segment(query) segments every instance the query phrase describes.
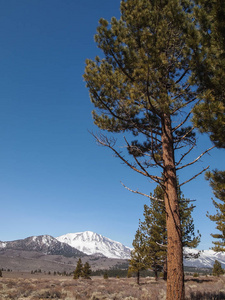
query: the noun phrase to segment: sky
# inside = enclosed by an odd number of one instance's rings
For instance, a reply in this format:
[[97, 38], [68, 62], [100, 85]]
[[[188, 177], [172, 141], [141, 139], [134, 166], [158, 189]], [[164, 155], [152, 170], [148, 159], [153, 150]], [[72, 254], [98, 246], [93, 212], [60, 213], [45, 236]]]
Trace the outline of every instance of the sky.
[[[1, 214], [0, 241], [8, 241], [25, 238], [29, 236], [47, 234], [57, 237], [64, 234], [90, 230], [131, 247], [139, 221], [142, 217], [144, 204], [148, 204], [148, 199], [130, 192], [121, 185], [121, 181], [132, 189], [148, 194], [154, 190], [155, 185], [142, 176], [135, 173], [119, 161], [109, 150], [97, 145], [90, 132], [98, 132], [98, 128], [93, 123], [91, 112], [93, 108], [89, 98], [89, 94], [82, 76], [84, 72], [86, 58], [93, 59], [101, 53], [94, 41], [94, 36], [100, 17], [110, 20], [112, 16], [120, 18], [119, 0], [7, 0], [0, 0], [0, 192]], [[215, 232], [215, 224], [206, 217], [206, 212], [215, 213], [211, 198], [213, 194], [203, 175], [181, 188], [186, 198], [195, 199], [196, 208], [193, 214], [195, 225], [202, 235], [199, 249], [208, 249], [213, 246], [210, 233]], [[199, 163], [179, 174], [180, 181], [186, 180], [207, 165], [212, 168], [225, 169], [224, 150], [216, 150], [202, 158]], [[195, 153], [196, 157], [211, 144], [206, 136], [200, 136]]]

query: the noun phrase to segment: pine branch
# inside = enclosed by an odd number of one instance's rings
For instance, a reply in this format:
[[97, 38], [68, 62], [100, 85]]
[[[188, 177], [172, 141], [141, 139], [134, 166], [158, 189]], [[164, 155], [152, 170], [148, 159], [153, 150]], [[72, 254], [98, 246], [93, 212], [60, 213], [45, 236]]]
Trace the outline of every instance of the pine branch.
[[206, 150], [199, 156], [193, 161], [187, 164], [180, 167], [176, 168], [177, 171], [182, 169], [195, 163], [204, 155], [214, 148], [215, 148], [215, 146], [211, 146], [213, 147], [209, 148]]
[[164, 202], [164, 200], [153, 197], [153, 196], [142, 193], [137, 190], [135, 191], [131, 189], [126, 186], [121, 182], [122, 185], [128, 190], [134, 193], [139, 194], [143, 196], [147, 197], [152, 200], [157, 201]]
[[[142, 167], [142, 171], [138, 169], [122, 156], [114, 147], [116, 140], [114, 139], [109, 140], [107, 137], [102, 134], [99, 135], [101, 136], [94, 135], [96, 134], [91, 133], [92, 135], [96, 140], [99, 145], [105, 146], [111, 149], [116, 155], [118, 157], [128, 166], [135, 171], [149, 178], [158, 183], [162, 180], [162, 178], [150, 174]], [[139, 165], [140, 166], [141, 168], [141, 165]]]
[[[171, 112], [171, 115], [173, 115], [178, 111], [185, 107], [189, 104], [193, 102], [197, 99], [195, 96], [194, 98], [184, 103], [175, 109]], [[180, 97], [183, 93], [182, 91], [182, 93], [176, 96], [173, 100], [176, 100], [177, 98], [181, 98]]]
[[161, 244], [157, 242], [155, 243], [160, 246], [168, 248], [167, 247], [167, 245]]
[[191, 181], [200, 175], [204, 172], [210, 167], [208, 166], [205, 168], [200, 172], [188, 180], [178, 185], [178, 187], [180, 187], [185, 184]]
[[190, 68], [187, 68], [181, 76], [179, 79], [178, 77], [178, 80], [174, 83], [177, 84], [178, 84], [190, 70]]
[[188, 131], [181, 137], [179, 138], [175, 138], [177, 139], [173, 142], [178, 144], [187, 137], [195, 128], [195, 126], [191, 126], [193, 127]]
[[180, 159], [176, 164], [177, 167], [181, 162], [193, 149], [196, 145], [196, 144], [195, 142], [192, 146], [191, 148], [190, 146], [190, 149], [182, 155]]
[[[148, 175], [146, 176], [149, 177], [155, 181], [155, 180], [156, 178], [161, 180], [161, 178], [156, 176], [150, 175], [145, 168], [144, 168], [135, 155], [132, 155], [134, 159], [138, 165], [143, 171], [144, 172]], [[124, 138], [125, 142], [126, 142], [128, 147], [130, 147], [130, 145], [125, 137]], [[154, 177], [155, 179], [151, 178]], [[156, 182], [158, 182], [157, 180]]]
[[192, 112], [192, 109], [187, 115], [185, 119], [178, 125], [176, 127], [172, 129], [172, 133], [173, 132], [180, 128], [182, 125], [186, 123], [190, 116]]

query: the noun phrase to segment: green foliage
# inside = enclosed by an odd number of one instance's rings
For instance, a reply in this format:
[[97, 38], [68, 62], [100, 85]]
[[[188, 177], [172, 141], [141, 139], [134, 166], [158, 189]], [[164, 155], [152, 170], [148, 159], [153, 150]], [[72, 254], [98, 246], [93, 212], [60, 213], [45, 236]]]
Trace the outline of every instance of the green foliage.
[[195, 79], [198, 85], [202, 100], [195, 109], [194, 120], [195, 124], [199, 127], [200, 131], [209, 133], [211, 139], [217, 147], [225, 147], [225, 68], [225, 2], [222, 0], [215, 0], [211, 1], [203, 0], [198, 0], [197, 3], [200, 4], [195, 11], [201, 35], [201, 45], [202, 43], [201, 53], [196, 57], [195, 70], [194, 70], [196, 77]]
[[108, 279], [108, 273], [106, 272], [104, 272], [103, 278], [106, 279]]
[[88, 262], [87, 261], [84, 265], [84, 266], [82, 270], [82, 277], [85, 279], [90, 279], [91, 272], [92, 274], [91, 268]]
[[193, 275], [194, 279], [195, 278], [199, 277], [199, 273], [196, 273], [196, 271]]
[[224, 271], [222, 267], [220, 262], [216, 260], [215, 261], [212, 272], [213, 276], [219, 276], [224, 274]]
[[[184, 122], [177, 127], [177, 114], [182, 112], [188, 104], [195, 101], [197, 95], [190, 87], [191, 75], [189, 71], [192, 63], [192, 56], [198, 45], [198, 31], [194, 26], [191, 8], [191, 1], [145, 1], [129, 0], [121, 2], [121, 16], [119, 20], [112, 18], [110, 23], [104, 19], [100, 19], [95, 38], [99, 48], [103, 51], [105, 58], [98, 57], [94, 60], [87, 59], [84, 77], [90, 93], [90, 98], [96, 109], [93, 112], [94, 123], [101, 129], [116, 133], [123, 132], [130, 132], [139, 139], [127, 143], [127, 152], [135, 158], [142, 157], [144, 169], [163, 164], [161, 136], [163, 131], [165, 117], [173, 118], [177, 128], [172, 131], [175, 144], [181, 146], [191, 144], [195, 141], [195, 134]], [[111, 146], [111, 141], [105, 141], [104, 145]], [[150, 177], [148, 173], [144, 171], [144, 175]]]
[[153, 197], [159, 200], [150, 199], [150, 206], [144, 205], [144, 221], [139, 223], [139, 229], [144, 237], [142, 241], [145, 251], [144, 256], [145, 254], [145, 268], [150, 268], [154, 271], [157, 279], [157, 272], [162, 271], [166, 258], [167, 231], [166, 230], [166, 215], [164, 203], [163, 198], [164, 200], [164, 193], [161, 187], [158, 185], [154, 191]]
[[81, 278], [83, 271], [83, 267], [82, 263], [81, 258], [79, 258], [77, 264], [76, 269], [75, 269], [73, 278], [75, 279], [79, 279], [80, 276]]
[[131, 251], [130, 268], [129, 266], [130, 272], [138, 272], [147, 268], [147, 257], [146, 246], [144, 242], [144, 236], [139, 229], [138, 229], [135, 235], [135, 238], [132, 245], [133, 245], [134, 249]]
[[221, 171], [215, 170], [214, 171], [206, 173], [206, 179], [209, 180], [211, 186], [213, 190], [213, 192], [216, 198], [220, 200], [220, 202], [213, 200], [213, 203], [216, 209], [216, 214], [211, 216], [208, 212], [207, 214], [207, 218], [208, 216], [211, 221], [213, 221], [217, 224], [216, 229], [220, 232], [216, 234], [211, 234], [213, 238], [217, 240], [212, 242], [215, 246], [212, 249], [215, 251], [225, 251], [225, 171]]
[[73, 274], [74, 275], [73, 278], [75, 279], [79, 279], [79, 277], [81, 277], [85, 279], [90, 279], [90, 275], [92, 274], [91, 268], [88, 262], [85, 263], [84, 266], [83, 266], [81, 258], [78, 259], [80, 260], [78, 260], [76, 268]]
[[[167, 240], [166, 217], [164, 202], [164, 190], [158, 185], [155, 190], [149, 206], [144, 205], [144, 221], [140, 221], [139, 226], [133, 244], [134, 250], [132, 251], [130, 265], [130, 271], [139, 271], [150, 268], [154, 271], [157, 279], [157, 272], [164, 270], [166, 273]], [[192, 218], [191, 214], [194, 208], [192, 204], [190, 205], [189, 199], [185, 199], [179, 188], [178, 191], [178, 197], [181, 221], [183, 247], [196, 248], [200, 241], [200, 235], [195, 235], [193, 218]], [[166, 274], [164, 276], [165, 279]]]

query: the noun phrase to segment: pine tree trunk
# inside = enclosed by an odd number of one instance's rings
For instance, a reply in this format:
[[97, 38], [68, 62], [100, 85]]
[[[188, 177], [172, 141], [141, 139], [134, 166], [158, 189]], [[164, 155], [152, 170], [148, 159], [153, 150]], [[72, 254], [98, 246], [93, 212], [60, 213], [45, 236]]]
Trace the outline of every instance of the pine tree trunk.
[[140, 271], [138, 269], [137, 274], [137, 283], [139, 286], [140, 280]]
[[155, 281], [158, 281], [158, 273], [156, 269], [155, 268], [154, 274], [155, 272]]
[[178, 198], [177, 193], [177, 182], [174, 157], [173, 140], [170, 117], [164, 113], [162, 120], [162, 141], [163, 155], [164, 167], [165, 189], [165, 205], [167, 217], [166, 221], [167, 223], [167, 237], [168, 241], [167, 256], [167, 300], [184, 300], [185, 296], [184, 285], [183, 258], [183, 253], [182, 240], [180, 219], [179, 210]]
[[166, 258], [164, 263], [163, 270], [163, 280], [165, 280], [166, 282], [167, 278], [167, 260]]

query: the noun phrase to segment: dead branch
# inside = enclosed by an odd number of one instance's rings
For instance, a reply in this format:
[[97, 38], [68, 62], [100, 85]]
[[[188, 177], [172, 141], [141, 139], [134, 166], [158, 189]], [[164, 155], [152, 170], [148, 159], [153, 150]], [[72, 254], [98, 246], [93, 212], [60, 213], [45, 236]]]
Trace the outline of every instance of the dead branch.
[[191, 152], [196, 145], [196, 144], [195, 142], [192, 146], [191, 148], [190, 146], [190, 149], [182, 155], [180, 159], [176, 164], [177, 166], [180, 165], [181, 161]]
[[[147, 174], [146, 176], [151, 178], [152, 179], [156, 182], [158, 183], [160, 179], [161, 180], [163, 179], [157, 176], [150, 175], [142, 165], [137, 158], [137, 157], [134, 156], [136, 155], [132, 155], [134, 159], [138, 165], [143, 171], [143, 173], [144, 171], [146, 175]], [[130, 145], [125, 137], [124, 138], [124, 139], [128, 147], [130, 147]], [[154, 180], [153, 178], [154, 176]], [[156, 180], [157, 178], [157, 182]]]
[[155, 243], [160, 246], [168, 248], [167, 247], [167, 245], [161, 244], [157, 242]]
[[152, 200], [157, 201], [164, 202], [164, 200], [153, 197], [153, 196], [142, 193], [137, 190], [135, 191], [131, 189], [126, 186], [121, 182], [122, 185], [128, 190], [134, 193], [139, 194], [146, 197], [150, 198]]
[[[147, 177], [148, 177], [157, 183], [158, 183], [163, 179], [160, 177], [149, 174], [142, 166], [142, 171], [138, 169], [122, 156], [114, 147], [116, 140], [111, 138], [111, 140], [108, 139], [106, 135], [101, 134], [98, 136], [92, 133], [91, 133], [92, 135], [96, 140], [98, 144], [109, 148], [114, 152], [116, 156], [120, 158], [125, 164], [135, 171]], [[141, 163], [139, 166], [141, 167]]]
[[178, 185], [178, 187], [180, 187], [185, 184], [191, 181], [196, 178], [196, 177], [200, 175], [210, 167], [208, 166], [205, 168], [200, 172], [188, 180]]
[[176, 168], [176, 170], [179, 170], [191, 165], [195, 163], [204, 155], [214, 148], [215, 148], [215, 146], [211, 146], [213, 147], [209, 148], [206, 150], [199, 156], [193, 161], [187, 164], [180, 167]]
[[181, 137], [176, 139], [175, 142], [178, 144], [179, 143], [187, 137], [189, 133], [191, 133], [195, 128], [195, 126], [191, 126], [193, 127], [188, 131]]

